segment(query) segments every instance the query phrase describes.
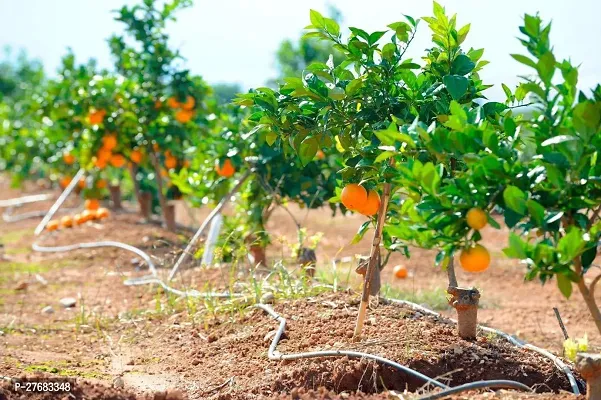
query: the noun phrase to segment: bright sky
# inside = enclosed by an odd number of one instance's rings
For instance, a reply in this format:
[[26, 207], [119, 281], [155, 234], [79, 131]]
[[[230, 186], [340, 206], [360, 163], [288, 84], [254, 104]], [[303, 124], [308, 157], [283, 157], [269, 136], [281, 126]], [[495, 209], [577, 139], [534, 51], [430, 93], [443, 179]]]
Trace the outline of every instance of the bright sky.
[[[281, 0], [196, 0], [193, 7], [180, 12], [177, 21], [169, 26], [173, 46], [178, 47], [187, 59], [187, 67], [210, 82], [237, 82], [246, 88], [260, 86], [275, 75], [274, 53], [283, 38], [298, 38], [303, 27], [309, 24], [309, 9], [313, 8], [327, 14], [328, 8], [324, 0], [285, 1]], [[527, 73], [528, 67], [523, 67], [512, 59], [508, 54], [522, 51], [517, 38], [522, 15], [539, 11], [544, 18], [553, 20], [552, 38], [557, 59], [570, 58], [573, 62], [582, 64], [580, 71], [580, 88], [592, 87], [601, 81], [601, 53], [597, 42], [601, 37], [601, 1], [597, 0], [440, 0], [448, 12], [457, 13], [459, 25], [471, 22], [471, 31], [465, 44], [475, 48], [486, 47], [484, 59], [491, 61], [482, 74], [485, 82], [495, 84], [495, 88], [488, 90], [489, 99], [503, 100], [500, 81], [513, 86], [517, 81], [516, 75]], [[16, 49], [23, 48], [33, 57], [41, 59], [48, 70], [54, 71], [67, 47], [72, 47], [80, 62], [94, 56], [102, 67], [110, 67], [111, 60], [105, 39], [113, 32], [121, 32], [120, 24], [113, 21], [111, 11], [124, 3], [133, 4], [133, 0], [0, 0], [0, 48], [9, 45]], [[431, 14], [432, 3], [426, 0], [333, 0], [329, 2], [341, 10], [344, 17], [343, 26], [356, 26], [368, 31], [383, 30], [388, 23], [402, 20], [402, 13], [417, 17]], [[429, 31], [424, 22], [413, 45], [412, 55], [418, 57], [429, 44]]]

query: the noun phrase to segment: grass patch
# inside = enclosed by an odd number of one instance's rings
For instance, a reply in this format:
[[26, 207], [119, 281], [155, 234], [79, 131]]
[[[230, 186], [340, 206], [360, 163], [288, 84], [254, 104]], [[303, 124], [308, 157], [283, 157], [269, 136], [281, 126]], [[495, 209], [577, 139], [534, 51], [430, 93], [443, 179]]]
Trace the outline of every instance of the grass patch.
[[430, 290], [409, 290], [401, 288], [393, 287], [388, 284], [383, 284], [381, 291], [382, 296], [389, 298], [410, 301], [434, 310], [446, 310], [452, 308], [448, 303], [448, 295], [445, 289], [437, 288]]
[[0, 235], [0, 243], [3, 243], [4, 245], [11, 244], [18, 242], [24, 236], [33, 232], [31, 229], [25, 228], [27, 229], [21, 229], [8, 232], [2, 235]]
[[[111, 375], [96, 371], [84, 371], [76, 370], [71, 368], [71, 363], [67, 361], [59, 361], [55, 362], [44, 362], [27, 366], [22, 364], [18, 365], [25, 372], [42, 372], [52, 374], [54, 374], [65, 377], [77, 377], [99, 379], [109, 379]], [[89, 362], [87, 363], [82, 363], [78, 366], [84, 367], [89, 366], [96, 366], [99, 363]]]

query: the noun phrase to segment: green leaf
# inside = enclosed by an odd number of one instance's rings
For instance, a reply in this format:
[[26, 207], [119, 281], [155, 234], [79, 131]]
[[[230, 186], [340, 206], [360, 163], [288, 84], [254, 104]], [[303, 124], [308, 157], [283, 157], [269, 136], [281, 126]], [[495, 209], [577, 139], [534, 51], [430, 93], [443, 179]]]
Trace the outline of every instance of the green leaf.
[[592, 264], [597, 254], [597, 246], [595, 245], [582, 253], [581, 260], [584, 272], [588, 271], [587, 270]]
[[377, 156], [374, 162], [375, 163], [379, 163], [395, 155], [396, 153], [397, 152], [389, 151], [384, 151]]
[[324, 18], [318, 11], [311, 9], [310, 12], [310, 20], [313, 26], [317, 28], [325, 28], [325, 23]]
[[527, 201], [527, 207], [530, 215], [532, 219], [533, 219], [537, 226], [542, 227], [544, 223], [545, 209], [541, 204], [531, 199]]
[[373, 32], [370, 36], [369, 35], [368, 44], [371, 45], [375, 44], [385, 33], [386, 35], [386, 31], [376, 31], [378, 32]]
[[363, 80], [360, 78], [358, 78], [353, 80], [348, 83], [345, 89], [347, 95], [351, 96], [360, 89], [363, 85]]
[[501, 84], [502, 88], [508, 100], [512, 100], [513, 96], [512, 92], [511, 92], [510, 88], [503, 83]]
[[298, 153], [300, 160], [303, 165], [307, 165], [314, 158], [317, 153], [318, 149], [318, 140], [314, 137], [306, 137], [301, 143], [299, 148]]
[[504, 200], [506, 205], [511, 209], [517, 213], [522, 215], [526, 212], [527, 195], [523, 191], [516, 187], [510, 185], [504, 190], [503, 195]]
[[351, 244], [356, 244], [360, 242], [369, 228], [371, 221], [367, 220], [369, 221], [367, 221], [361, 225], [358, 231], [354, 236], [351, 242]]
[[567, 135], [560, 135], [553, 137], [543, 141], [541, 145], [544, 147], [546, 146], [558, 144], [570, 141], [578, 140], [578, 138], [573, 136]]
[[469, 24], [467, 24], [460, 29], [457, 34], [457, 40], [458, 44], [462, 44], [464, 41], [466, 37], [469, 32], [471, 25]]
[[475, 68], [475, 64], [467, 55], [461, 54], [456, 57], [451, 66], [451, 73], [457, 75], [463, 76], [471, 72]]
[[430, 194], [437, 195], [440, 184], [440, 177], [437, 171], [435, 166], [429, 162], [423, 166], [421, 174], [421, 184], [425, 191]]
[[449, 93], [454, 100], [459, 100], [466, 92], [468, 88], [469, 82], [467, 78], [462, 76], [454, 75], [447, 75], [443, 77], [443, 82]]
[[509, 247], [503, 250], [504, 254], [511, 258], [514, 258], [522, 260], [527, 258], [526, 248], [526, 244], [521, 238], [521, 237], [512, 232], [511, 232], [509, 236]]
[[375, 131], [374, 133], [376, 136], [384, 145], [391, 146], [395, 145], [397, 142], [404, 143], [413, 148], [415, 147], [415, 143], [409, 135], [402, 133], [398, 131], [396, 126], [393, 122], [386, 130]]
[[518, 54], [511, 54], [511, 57], [515, 59], [517, 61], [532, 68], [537, 69], [537, 65], [535, 61], [526, 56]]
[[571, 296], [572, 292], [572, 283], [569, 278], [565, 275], [561, 274], [557, 274], [557, 284], [560, 291], [563, 294], [565, 298], [569, 298]]
[[269, 131], [266, 135], [266, 143], [270, 146], [272, 146], [275, 142], [276, 141], [278, 136], [275, 132], [271, 131]]
[[553, 76], [555, 72], [556, 66], [556, 61], [554, 55], [549, 51], [540, 57], [536, 67], [540, 77], [545, 83], [550, 83]]
[[331, 89], [329, 89], [328, 95], [330, 99], [337, 100], [341, 100], [345, 98], [346, 97], [345, 90], [339, 87], [334, 87]]
[[557, 246], [557, 250], [560, 255], [560, 261], [563, 263], [568, 263], [574, 260], [582, 251], [585, 247], [586, 243], [582, 237], [582, 233], [580, 229], [572, 227], [570, 231], [558, 241]]

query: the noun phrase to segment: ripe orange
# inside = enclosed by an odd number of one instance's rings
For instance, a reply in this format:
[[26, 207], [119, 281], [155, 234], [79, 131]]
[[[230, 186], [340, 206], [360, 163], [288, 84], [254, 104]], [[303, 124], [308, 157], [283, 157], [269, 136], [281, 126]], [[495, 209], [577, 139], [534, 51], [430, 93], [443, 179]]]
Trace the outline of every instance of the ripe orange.
[[49, 231], [56, 231], [60, 226], [59, 221], [55, 220], [50, 220], [46, 226], [46, 229]]
[[481, 245], [476, 244], [472, 247], [463, 250], [460, 255], [460, 262], [463, 269], [470, 272], [481, 272], [485, 270], [489, 267], [490, 263], [490, 255], [487, 249]]
[[167, 100], [167, 104], [171, 109], [179, 108], [181, 104], [177, 101], [176, 97], [171, 97]]
[[104, 208], [100, 208], [95, 212], [96, 218], [97, 219], [103, 219], [109, 217], [110, 213], [109, 213], [108, 209]]
[[190, 121], [194, 115], [194, 111], [192, 110], [183, 110], [183, 109], [176, 112], [175, 117], [176, 120], [181, 123], [186, 123]]
[[95, 158], [94, 160], [94, 164], [97, 168], [102, 170], [103, 169], [106, 167], [107, 163], [108, 162], [104, 159], [99, 158]]
[[102, 109], [98, 109], [100, 110], [95, 110], [90, 112], [88, 116], [89, 122], [94, 125], [101, 124], [106, 114], [106, 111]]
[[72, 179], [73, 178], [69, 177], [66, 176], [62, 178], [61, 179], [59, 183], [59, 184], [62, 189], [64, 189], [71, 183]]
[[96, 183], [96, 188], [101, 189], [102, 189], [106, 188], [107, 184], [106, 180], [102, 179], [98, 179]]
[[137, 164], [139, 164], [142, 160], [142, 153], [138, 150], [133, 150], [130, 155], [130, 157], [131, 161]]
[[155, 111], [156, 110], [157, 110], [161, 108], [162, 106], [162, 102], [160, 100], [156, 100], [154, 104]]
[[126, 163], [127, 161], [123, 155], [119, 154], [113, 154], [111, 157], [110, 162], [112, 166], [119, 168], [123, 167]]
[[165, 178], [167, 178], [169, 175], [168, 171], [166, 169], [162, 168], [160, 172], [161, 176]]
[[153, 146], [153, 150], [156, 152], [158, 152], [160, 149], [159, 145], [157, 145], [159, 144], [155, 142], [152, 146]]
[[234, 175], [235, 171], [235, 168], [230, 159], [226, 159], [221, 167], [219, 160], [216, 160], [215, 166], [215, 170], [219, 176], [226, 177], [228, 178]]
[[367, 200], [363, 206], [357, 208], [356, 210], [360, 213], [366, 216], [371, 216], [375, 215], [378, 211], [380, 206], [380, 197], [378, 193], [374, 190], [370, 190], [367, 197]]
[[73, 222], [72, 217], [68, 216], [63, 216], [65, 217], [61, 218], [61, 225], [66, 228], [70, 228], [73, 226]]
[[487, 215], [482, 209], [478, 208], [471, 208], [466, 215], [466, 220], [469, 227], [475, 230], [479, 230], [483, 228], [487, 225]]
[[406, 267], [402, 265], [396, 265], [393, 269], [394, 276], [399, 279], [403, 279], [407, 278], [408, 274], [408, 271]]
[[117, 139], [115, 135], [109, 134], [111, 135], [104, 135], [102, 139], [103, 144], [102, 148], [108, 151], [110, 151], [114, 149], [117, 145]]
[[86, 181], [85, 178], [80, 178], [79, 183], [78, 181], [78, 186], [80, 189], [84, 189], [86, 185]]
[[68, 153], [64, 153], [63, 155], [63, 159], [66, 165], [71, 165], [75, 162], [75, 158], [72, 154]]
[[175, 157], [169, 156], [168, 156], [165, 161], [165, 165], [167, 169], [172, 169], [176, 167], [177, 165], [177, 160]]
[[195, 105], [195, 100], [193, 96], [188, 95], [185, 103], [181, 104], [181, 106], [184, 110], [188, 110], [188, 111], [193, 109]]
[[316, 158], [319, 160], [323, 160], [325, 158], [325, 154], [322, 150], [318, 150], [316, 154]]
[[358, 184], [349, 184], [344, 187], [341, 193], [341, 201], [346, 208], [350, 210], [356, 210], [365, 205], [367, 201], [368, 196], [367, 192], [365, 188]]
[[80, 225], [86, 222], [82, 215], [80, 214], [76, 214], [75, 216], [74, 214], [73, 220], [74, 224]]
[[95, 211], [85, 210], [80, 214], [83, 220], [82, 224], [84, 222], [86, 222], [95, 219], [96, 215]]
[[85, 202], [85, 209], [89, 211], [93, 211], [98, 210], [98, 209], [100, 205], [98, 200], [96, 199], [87, 199]]

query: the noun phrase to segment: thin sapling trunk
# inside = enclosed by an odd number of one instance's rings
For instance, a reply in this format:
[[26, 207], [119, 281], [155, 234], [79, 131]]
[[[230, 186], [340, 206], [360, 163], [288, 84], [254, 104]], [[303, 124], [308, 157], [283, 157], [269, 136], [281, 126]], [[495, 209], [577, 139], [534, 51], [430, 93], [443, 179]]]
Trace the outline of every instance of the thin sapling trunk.
[[390, 195], [391, 186], [388, 182], [384, 186], [383, 194], [377, 216], [375, 230], [371, 248], [369, 261], [367, 267], [360, 306], [353, 337], [353, 341], [360, 341], [368, 303], [374, 274], [376, 269], [379, 268], [379, 248], [382, 236], [382, 232], [385, 221], [388, 203]]
[[168, 223], [166, 222], [168, 215], [167, 209], [168, 205], [165, 196], [163, 192], [163, 180], [161, 174], [160, 166], [155, 151], [150, 152], [151, 159], [155, 172], [158, 189], [158, 194], [159, 202], [162, 212], [165, 223]]

